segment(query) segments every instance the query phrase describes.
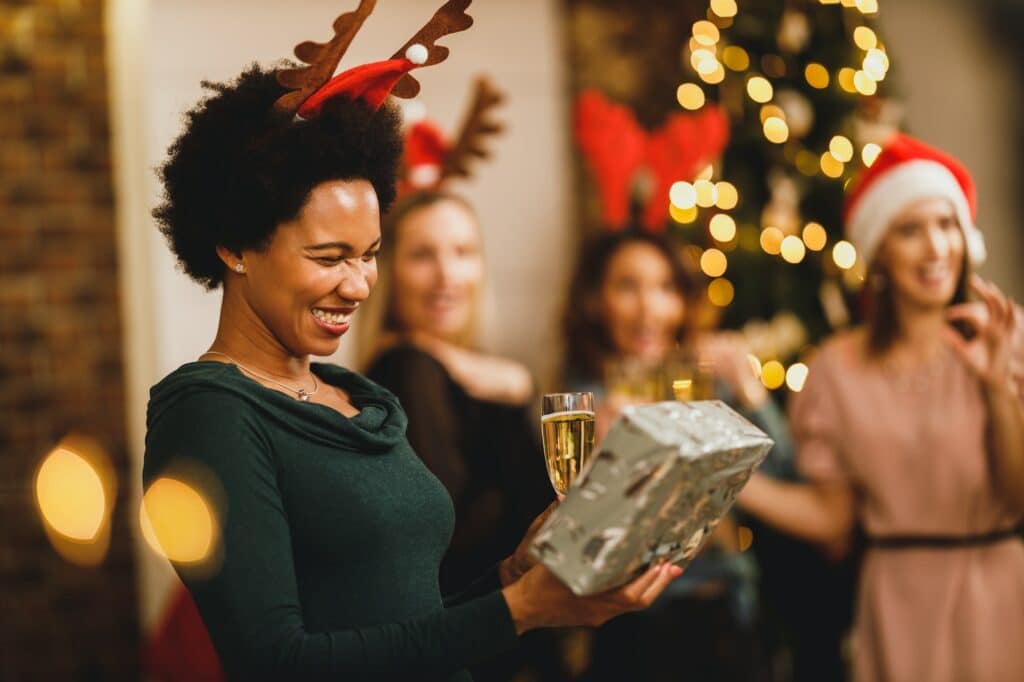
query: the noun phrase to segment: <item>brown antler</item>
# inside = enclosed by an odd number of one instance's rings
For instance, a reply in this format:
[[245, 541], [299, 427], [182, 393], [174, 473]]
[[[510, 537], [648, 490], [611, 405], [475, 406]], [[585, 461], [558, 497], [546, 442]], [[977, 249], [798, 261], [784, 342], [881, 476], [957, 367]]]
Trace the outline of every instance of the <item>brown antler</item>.
[[[464, 12], [472, 0], [448, 0], [433, 16], [425, 26], [393, 55], [392, 59], [403, 57], [410, 46], [414, 44], [422, 44], [428, 49], [428, 57], [423, 65], [433, 65], [443, 61], [449, 56], [449, 48], [435, 44], [436, 40], [446, 35], [468, 29], [473, 23], [473, 18]], [[391, 95], [402, 98], [412, 98], [418, 95], [420, 88], [419, 82], [411, 74], [407, 74], [392, 88]]]
[[499, 133], [504, 129], [503, 125], [488, 118], [488, 114], [504, 100], [504, 95], [498, 90], [483, 76], [476, 81], [471, 105], [454, 143], [442, 162], [441, 178], [469, 177], [469, 165], [473, 158], [487, 158], [490, 154], [483, 143], [487, 136]]
[[310, 66], [281, 70], [277, 71], [277, 80], [283, 86], [292, 90], [275, 101], [274, 108], [278, 111], [288, 114], [294, 114], [306, 99], [331, 78], [338, 64], [365, 20], [374, 8], [376, 0], [361, 0], [355, 11], [342, 14], [332, 23], [335, 35], [328, 43], [304, 42], [295, 47], [294, 53], [297, 58]]

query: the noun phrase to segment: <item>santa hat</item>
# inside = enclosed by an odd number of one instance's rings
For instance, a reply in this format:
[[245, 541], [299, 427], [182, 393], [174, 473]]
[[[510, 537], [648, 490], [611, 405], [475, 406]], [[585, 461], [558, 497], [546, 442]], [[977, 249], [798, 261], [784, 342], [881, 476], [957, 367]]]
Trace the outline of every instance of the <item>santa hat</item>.
[[968, 171], [958, 160], [907, 135], [897, 134], [885, 147], [872, 165], [859, 176], [847, 196], [843, 212], [846, 233], [864, 263], [870, 264], [894, 218], [909, 205], [921, 199], [939, 197], [948, 199], [952, 204], [965, 238], [967, 253], [972, 264], [977, 265], [984, 261], [986, 252], [983, 236], [975, 225], [976, 201], [974, 183]]
[[340, 96], [353, 101], [362, 100], [374, 111], [379, 109], [397, 82], [414, 68], [425, 64], [428, 56], [428, 49], [423, 44], [413, 44], [406, 50], [403, 58], [393, 59], [356, 66], [335, 76], [304, 101], [297, 111], [302, 118], [309, 119], [316, 116], [325, 101]]

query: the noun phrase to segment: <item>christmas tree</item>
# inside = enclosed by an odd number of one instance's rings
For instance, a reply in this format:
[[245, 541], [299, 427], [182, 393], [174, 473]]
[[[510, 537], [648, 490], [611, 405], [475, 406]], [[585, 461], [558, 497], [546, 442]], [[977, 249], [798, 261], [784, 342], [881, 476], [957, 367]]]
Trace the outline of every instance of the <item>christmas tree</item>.
[[[842, 236], [841, 210], [844, 190], [855, 174], [874, 161], [885, 138], [896, 127], [899, 109], [886, 95], [890, 59], [873, 25], [879, 7], [875, 0], [781, 2], [776, 0], [710, 0], [705, 18], [695, 21], [682, 53], [684, 77], [676, 92], [679, 107], [695, 113], [716, 103], [730, 119], [730, 141], [721, 160], [694, 179], [681, 179], [670, 188], [672, 228], [689, 244], [685, 256], [708, 277], [707, 299], [717, 311], [721, 326], [745, 329], [764, 365], [762, 378], [768, 387], [799, 390], [807, 370], [801, 362], [785, 367], [830, 332], [847, 324], [865, 275], [852, 246]], [[774, 326], [756, 322], [775, 318]]]

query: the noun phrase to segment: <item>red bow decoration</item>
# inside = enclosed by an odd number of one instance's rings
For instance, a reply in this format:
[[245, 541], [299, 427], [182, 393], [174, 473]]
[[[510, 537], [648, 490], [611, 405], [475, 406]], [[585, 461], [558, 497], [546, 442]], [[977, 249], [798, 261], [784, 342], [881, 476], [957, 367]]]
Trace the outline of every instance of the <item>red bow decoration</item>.
[[665, 230], [670, 187], [679, 180], [692, 181], [701, 170], [721, 155], [729, 140], [728, 118], [723, 110], [715, 104], [709, 104], [696, 114], [673, 113], [660, 128], [650, 133], [641, 128], [629, 108], [611, 102], [595, 89], [582, 92], [577, 101], [575, 123], [576, 138], [589, 168], [595, 177], [602, 205], [602, 216], [610, 230], [624, 229], [628, 221], [630, 193], [638, 171], [645, 167], [652, 175], [653, 187], [647, 199], [642, 218], [643, 227], [651, 232]]

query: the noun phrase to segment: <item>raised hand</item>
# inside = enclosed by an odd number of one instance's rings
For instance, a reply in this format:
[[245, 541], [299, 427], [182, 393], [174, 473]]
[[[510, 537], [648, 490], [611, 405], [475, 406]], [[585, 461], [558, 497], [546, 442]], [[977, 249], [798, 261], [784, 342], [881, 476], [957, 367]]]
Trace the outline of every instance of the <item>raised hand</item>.
[[972, 276], [970, 286], [980, 300], [951, 306], [948, 310], [947, 317], [950, 322], [962, 322], [974, 332], [970, 339], [966, 339], [952, 327], [944, 329], [944, 337], [985, 385], [990, 388], [1003, 388], [1010, 380], [1013, 349], [1013, 336], [1016, 325], [1020, 323], [1018, 310], [1012, 299], [1006, 296], [996, 285], [977, 276]]

